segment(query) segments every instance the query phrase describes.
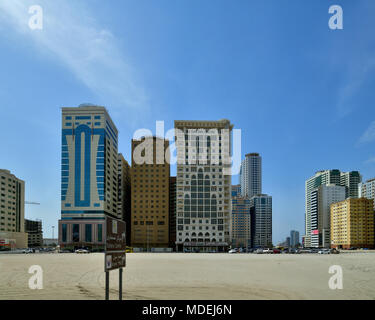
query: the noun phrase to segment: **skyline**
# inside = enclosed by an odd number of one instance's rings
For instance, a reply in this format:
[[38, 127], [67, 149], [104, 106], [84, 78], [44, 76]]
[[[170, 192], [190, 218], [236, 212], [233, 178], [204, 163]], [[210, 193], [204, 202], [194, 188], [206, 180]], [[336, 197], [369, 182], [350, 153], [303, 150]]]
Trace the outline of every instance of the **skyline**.
[[[26, 182], [26, 200], [41, 202], [40, 206], [25, 206], [25, 216], [30, 219], [42, 218], [46, 237], [52, 233], [51, 226], [57, 225], [60, 209], [60, 152], [61, 106], [74, 107], [86, 101], [106, 106], [119, 131], [119, 150], [129, 162], [132, 134], [139, 128], [148, 128], [155, 134], [155, 121], [164, 120], [166, 130], [173, 127], [174, 119], [213, 120], [228, 118], [236, 129], [242, 129], [242, 160], [246, 153], [258, 152], [263, 158], [263, 192], [273, 196], [273, 243], [281, 241], [294, 229], [304, 235], [304, 182], [318, 170], [338, 169], [344, 171], [359, 170], [365, 181], [375, 176], [375, 155], [372, 150], [375, 137], [375, 127], [372, 90], [374, 83], [374, 61], [371, 57], [375, 50], [370, 31], [375, 23], [371, 19], [375, 4], [370, 1], [335, 1], [344, 8], [344, 30], [334, 31], [328, 29], [328, 3], [307, 1], [302, 4], [294, 0], [287, 8], [274, 1], [263, 3], [238, 1], [234, 4], [206, 2], [155, 3], [114, 1], [110, 3], [74, 1], [38, 1], [45, 11], [44, 29], [40, 31], [27, 30], [28, 13], [26, 9], [32, 1], [4, 0], [0, 4], [0, 55], [2, 66], [0, 97], [2, 118], [0, 150], [7, 150], [0, 159], [0, 168], [7, 169]], [[238, 176], [233, 176], [232, 184], [238, 184]], [[267, 19], [259, 16], [258, 12], [267, 13]], [[83, 12], [81, 22], [76, 12]], [[96, 52], [87, 58], [85, 52]], [[175, 165], [170, 172], [175, 175]], [[72, 29], [77, 31], [72, 38]]]

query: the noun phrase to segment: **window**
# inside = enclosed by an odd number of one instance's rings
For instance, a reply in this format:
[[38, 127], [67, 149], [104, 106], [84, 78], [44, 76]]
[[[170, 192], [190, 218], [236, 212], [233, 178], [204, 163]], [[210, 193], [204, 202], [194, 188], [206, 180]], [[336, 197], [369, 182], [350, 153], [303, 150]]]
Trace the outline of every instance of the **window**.
[[88, 242], [92, 242], [92, 225], [90, 224], [86, 224], [85, 227], [85, 241]]
[[79, 237], [79, 224], [73, 224], [73, 242], [79, 242], [80, 238]]
[[66, 224], [62, 224], [62, 242], [65, 242], [63, 243], [67, 242], [67, 226]]
[[103, 225], [101, 224], [99, 224], [98, 227], [98, 242], [102, 242], [102, 229]]

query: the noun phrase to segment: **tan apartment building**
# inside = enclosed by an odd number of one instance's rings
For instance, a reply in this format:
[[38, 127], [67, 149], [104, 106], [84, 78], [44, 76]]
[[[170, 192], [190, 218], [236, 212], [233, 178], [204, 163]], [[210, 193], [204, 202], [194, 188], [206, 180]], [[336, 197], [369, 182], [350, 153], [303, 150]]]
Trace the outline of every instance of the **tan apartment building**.
[[349, 198], [349, 199], [339, 202], [331, 204], [331, 248], [342, 248], [347, 249], [352, 247], [363, 248], [374, 248], [374, 210], [373, 199], [359, 198]]
[[25, 182], [15, 176], [8, 170], [0, 169], [0, 249], [4, 247], [13, 248], [24, 248], [28, 246], [28, 237], [25, 231], [25, 221], [24, 217], [25, 201]]
[[142, 248], [150, 252], [153, 248], [168, 248], [169, 244], [169, 184], [170, 170], [169, 141], [155, 137], [145, 137], [138, 140], [132, 140], [132, 144], [131, 191], [131, 246], [137, 248]]

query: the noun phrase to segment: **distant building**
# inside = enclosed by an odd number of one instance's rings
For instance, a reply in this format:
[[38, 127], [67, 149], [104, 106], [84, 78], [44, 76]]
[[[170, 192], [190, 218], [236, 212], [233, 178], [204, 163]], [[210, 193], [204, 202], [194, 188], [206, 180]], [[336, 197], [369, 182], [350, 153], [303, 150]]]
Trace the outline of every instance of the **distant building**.
[[374, 199], [358, 198], [350, 198], [341, 202], [333, 203], [331, 206], [331, 248], [342, 248], [347, 249], [352, 247], [363, 248], [374, 248], [374, 230], [375, 226], [374, 221]]
[[286, 237], [286, 239], [285, 243], [287, 247], [291, 247], [291, 238], [290, 237]]
[[252, 247], [251, 234], [251, 227], [250, 204], [250, 200], [245, 197], [237, 196], [232, 198], [232, 214], [231, 233], [232, 239], [231, 243], [232, 247], [241, 247], [250, 248]]
[[169, 186], [169, 239], [169, 247], [174, 249], [175, 251], [176, 245], [175, 246], [176, 239], [176, 177], [170, 177]]
[[232, 198], [235, 197], [241, 197], [241, 186], [239, 185], [232, 185], [232, 190], [231, 192]]
[[[149, 251], [152, 248], [169, 248], [169, 200], [170, 186], [169, 188], [170, 171], [169, 156], [165, 159], [165, 151], [169, 149], [169, 140], [165, 140], [157, 137], [145, 137], [137, 140], [133, 138], [132, 143], [132, 148], [131, 185], [132, 189], [131, 196], [131, 209], [132, 213], [131, 222], [131, 246]], [[158, 152], [161, 148], [162, 152]]]
[[262, 194], [262, 160], [261, 156], [257, 153], [248, 153], [242, 163], [241, 162], [240, 177], [241, 191], [241, 195], [250, 198], [255, 195]]
[[331, 241], [330, 240], [330, 204], [342, 201], [346, 199], [346, 187], [333, 184], [328, 184], [326, 185], [322, 185], [312, 191], [310, 195], [311, 195], [311, 247], [315, 247], [317, 248], [321, 247], [330, 248]]
[[317, 197], [311, 195], [312, 191], [316, 193], [316, 190], [319, 186], [331, 184], [345, 187], [345, 197], [358, 197], [358, 185], [361, 181], [362, 177], [358, 171], [345, 172], [341, 172], [341, 171], [336, 169], [332, 170], [327, 170], [319, 171], [313, 176], [306, 180], [305, 185], [305, 247], [312, 247], [312, 234], [317, 232], [312, 229], [312, 201], [317, 200]]
[[34, 220], [36, 221], [25, 219], [25, 231], [27, 232], [28, 236], [28, 247], [41, 247], [43, 244], [43, 240], [42, 221], [40, 220]]
[[369, 199], [373, 199], [374, 201], [374, 210], [375, 208], [375, 178], [368, 180], [364, 183], [360, 183], [359, 186], [359, 197], [363, 197]]
[[252, 239], [253, 237], [253, 247], [267, 247], [272, 246], [272, 197], [268, 195], [264, 194], [254, 195], [250, 200], [251, 227]]
[[1, 188], [0, 197], [0, 248], [24, 248], [28, 247], [28, 241], [27, 234], [25, 231], [25, 222], [24, 218], [25, 206], [25, 182], [14, 175], [8, 170], [0, 169], [0, 190]]
[[44, 238], [43, 241], [43, 246], [54, 246], [58, 245], [58, 239], [48, 238]]
[[299, 232], [294, 230], [293, 229], [290, 233], [290, 246], [293, 247], [297, 247], [300, 243], [299, 236]]
[[131, 176], [130, 167], [127, 161], [126, 161], [120, 152], [118, 155], [118, 193], [117, 214], [117, 218], [123, 221], [125, 221], [126, 225], [126, 244], [130, 246], [131, 240]]
[[61, 198], [61, 219], [59, 223], [59, 243], [62, 248], [68, 248], [72, 249], [86, 247], [92, 250], [103, 250], [104, 244], [105, 216], [117, 218], [118, 192], [118, 130], [104, 107], [87, 105], [72, 108], [62, 108], [62, 131]]

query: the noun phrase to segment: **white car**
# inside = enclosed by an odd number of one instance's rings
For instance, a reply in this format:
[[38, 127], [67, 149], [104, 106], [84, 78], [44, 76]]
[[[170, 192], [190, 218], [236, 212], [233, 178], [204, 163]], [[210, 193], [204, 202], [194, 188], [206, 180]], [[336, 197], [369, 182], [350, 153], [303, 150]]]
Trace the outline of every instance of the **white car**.
[[270, 254], [268, 253], [273, 253], [273, 250], [268, 248], [267, 249], [263, 249], [263, 253]]
[[330, 250], [328, 249], [321, 249], [323, 250], [319, 250], [318, 253], [319, 254], [330, 254]]
[[89, 251], [85, 249], [77, 249], [75, 252], [75, 253], [80, 254], [82, 253], [85, 254], [87, 253], [88, 255]]
[[238, 249], [233, 249], [229, 250], [229, 252], [230, 254], [239, 252], [236, 250]]

